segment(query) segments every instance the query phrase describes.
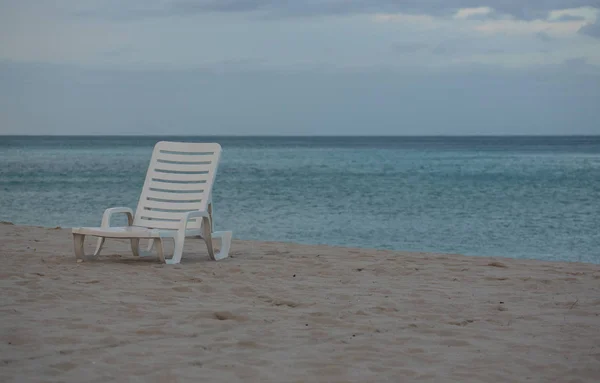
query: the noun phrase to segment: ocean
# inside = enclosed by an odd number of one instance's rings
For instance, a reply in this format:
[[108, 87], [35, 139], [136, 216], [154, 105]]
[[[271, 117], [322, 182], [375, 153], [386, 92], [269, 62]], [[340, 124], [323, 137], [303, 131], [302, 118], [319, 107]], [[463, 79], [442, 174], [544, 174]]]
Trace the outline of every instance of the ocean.
[[104, 208], [126, 205], [135, 209], [154, 143], [161, 140], [219, 142], [224, 149], [214, 191], [216, 230], [233, 230], [235, 238], [244, 239], [415, 251], [454, 253], [476, 256], [497, 256], [546, 260], [600, 263], [600, 137], [320, 137], [50, 137], [0, 136], [0, 220], [19, 224], [55, 227], [99, 225]]

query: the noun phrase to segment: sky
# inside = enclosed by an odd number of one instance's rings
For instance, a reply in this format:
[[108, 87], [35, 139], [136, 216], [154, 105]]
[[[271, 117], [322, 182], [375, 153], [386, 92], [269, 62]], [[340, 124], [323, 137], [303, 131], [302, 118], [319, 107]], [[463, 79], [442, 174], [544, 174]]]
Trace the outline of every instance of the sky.
[[600, 134], [600, 0], [128, 0], [0, 0], [0, 134], [319, 135], [415, 135]]

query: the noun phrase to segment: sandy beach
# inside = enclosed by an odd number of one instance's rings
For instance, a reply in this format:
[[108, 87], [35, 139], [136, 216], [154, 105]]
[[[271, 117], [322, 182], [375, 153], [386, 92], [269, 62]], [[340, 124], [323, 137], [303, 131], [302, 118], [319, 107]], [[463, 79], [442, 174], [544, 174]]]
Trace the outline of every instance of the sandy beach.
[[[600, 265], [560, 263], [438, 254], [398, 252], [234, 240], [230, 258], [219, 262], [209, 261], [203, 241], [187, 240], [182, 265], [166, 266], [151, 258], [135, 259], [128, 250], [128, 243], [112, 240], [100, 257], [76, 264], [73, 254], [70, 230], [0, 224], [1, 285], [0, 350], [0, 381], [9, 382], [401, 382], [600, 382]], [[94, 241], [88, 240], [88, 252], [92, 251]]]

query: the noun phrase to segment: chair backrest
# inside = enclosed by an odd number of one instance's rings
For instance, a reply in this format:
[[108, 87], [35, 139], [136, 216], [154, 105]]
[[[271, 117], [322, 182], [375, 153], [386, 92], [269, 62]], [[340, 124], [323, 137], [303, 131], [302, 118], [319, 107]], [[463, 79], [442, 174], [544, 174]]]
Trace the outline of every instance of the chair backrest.
[[[160, 141], [155, 145], [143, 188], [136, 211], [133, 225], [137, 226], [160, 229], [177, 229], [184, 213], [197, 210], [204, 211], [208, 208], [208, 204], [211, 200], [211, 194], [221, 152], [221, 146], [217, 143], [193, 143]], [[189, 220], [188, 229], [200, 229], [202, 219]]]

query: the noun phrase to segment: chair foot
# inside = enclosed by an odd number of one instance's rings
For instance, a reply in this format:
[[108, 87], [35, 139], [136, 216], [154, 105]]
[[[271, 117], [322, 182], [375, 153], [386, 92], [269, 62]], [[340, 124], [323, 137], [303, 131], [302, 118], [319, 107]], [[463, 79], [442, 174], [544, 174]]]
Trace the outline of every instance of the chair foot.
[[156, 240], [155, 238], [155, 243], [158, 257], [161, 263], [167, 263], [165, 259], [164, 251], [164, 247], [163, 242], [161, 238], [157, 238]]
[[84, 245], [85, 235], [79, 234], [73, 234], [74, 246], [74, 251], [76, 259], [79, 263], [83, 261], [85, 256], [84, 253]]
[[98, 256], [100, 253], [104, 244], [105, 240], [104, 236], [97, 239], [97, 245], [95, 250], [94, 252], [94, 256]]
[[132, 252], [135, 257], [139, 257], [140, 255], [140, 248], [139, 239], [135, 238], [137, 239], [130, 239], [130, 243]]

